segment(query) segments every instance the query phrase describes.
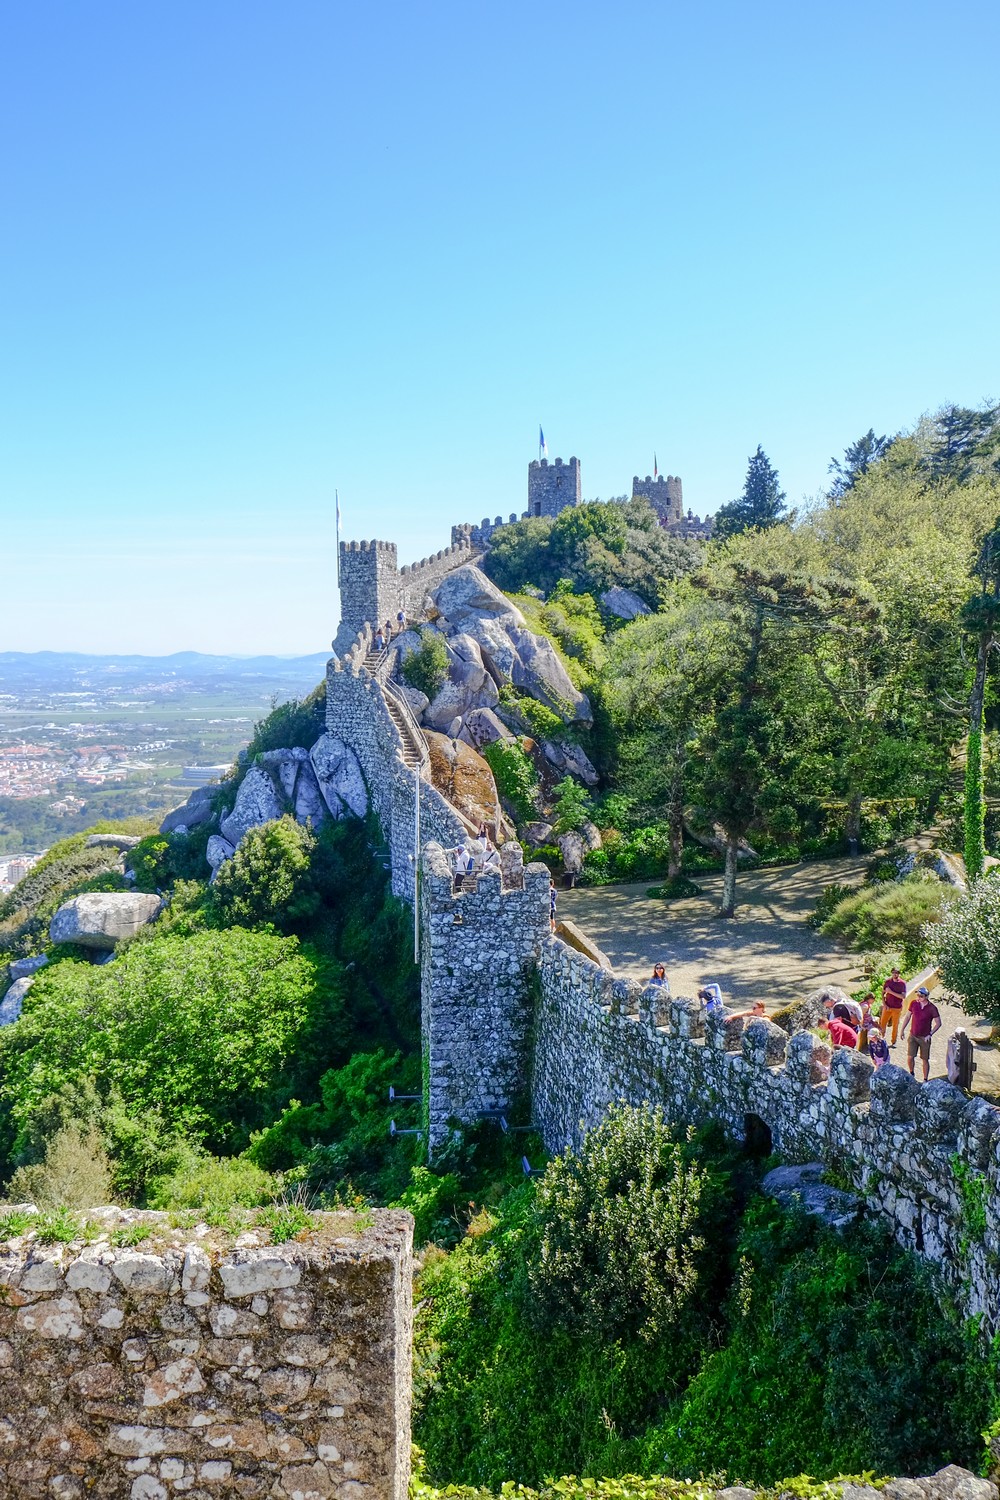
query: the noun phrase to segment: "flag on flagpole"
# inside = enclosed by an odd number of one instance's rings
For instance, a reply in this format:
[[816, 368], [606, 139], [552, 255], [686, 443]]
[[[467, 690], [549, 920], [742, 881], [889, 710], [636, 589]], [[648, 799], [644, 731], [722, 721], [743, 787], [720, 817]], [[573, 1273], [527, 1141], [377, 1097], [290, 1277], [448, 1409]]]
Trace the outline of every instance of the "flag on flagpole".
[[654, 450], [654, 457], [653, 476], [654, 480], [658, 478], [658, 472], [656, 454]]
[[543, 430], [540, 424], [539, 429], [539, 457], [543, 458], [547, 457], [548, 452]]
[[341, 510], [339, 502], [339, 490], [335, 490], [336, 508], [336, 529], [338, 538], [342, 530], [342, 521]]

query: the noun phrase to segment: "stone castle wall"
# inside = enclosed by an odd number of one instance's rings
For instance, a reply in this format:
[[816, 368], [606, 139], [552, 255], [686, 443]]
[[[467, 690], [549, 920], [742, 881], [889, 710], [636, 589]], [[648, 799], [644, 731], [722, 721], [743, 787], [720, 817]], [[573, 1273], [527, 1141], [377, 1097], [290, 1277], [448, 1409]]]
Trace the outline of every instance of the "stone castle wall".
[[422, 1034], [425, 1057], [426, 1116], [429, 1128], [429, 1153], [432, 1158], [451, 1136], [450, 1120], [472, 1125], [486, 1113], [526, 1110], [534, 995], [532, 980], [535, 953], [548, 934], [549, 873], [543, 865], [479, 876], [474, 890], [454, 893], [452, 875], [440, 846], [425, 848], [421, 889]]
[[[90, 1495], [117, 1500], [210, 1500], [228, 1496], [277, 1500], [405, 1500], [409, 1474], [412, 1221], [406, 1213], [380, 1211], [361, 1234], [352, 1215], [317, 1215], [318, 1232], [300, 1241], [262, 1247], [253, 1232], [219, 1247], [217, 1230], [171, 1231], [168, 1215], [102, 1210], [109, 1227], [96, 1242], [47, 1245], [24, 1239], [5, 1242], [0, 1266], [0, 1494], [22, 1500], [81, 1500]], [[125, 1218], [152, 1227], [155, 1237], [132, 1248], [111, 1246], [112, 1222]]]
[[467, 832], [459, 816], [446, 799], [424, 776], [407, 767], [403, 759], [401, 736], [387, 706], [384, 691], [362, 664], [370, 644], [371, 630], [364, 631], [340, 660], [333, 658], [328, 665], [326, 719], [328, 732], [346, 742], [356, 755], [390, 852], [393, 894], [413, 902], [415, 882], [416, 796], [420, 796], [420, 842], [435, 840], [449, 848], [467, 839]]
[[574, 456], [566, 463], [559, 457], [550, 465], [547, 459], [535, 460], [528, 465], [528, 517], [555, 517], [566, 507], [581, 505], [582, 499], [580, 460]]
[[645, 498], [662, 522], [671, 523], [679, 523], [684, 517], [682, 481], [680, 477], [659, 475], [656, 479], [648, 475], [643, 481], [637, 476], [633, 476], [632, 491], [632, 498]]
[[[414, 622], [426, 619], [425, 601], [427, 594], [434, 590], [450, 572], [473, 561], [477, 549], [469, 537], [456, 538], [453, 534], [451, 546], [412, 565], [404, 565], [399, 574], [398, 590], [400, 603], [397, 607], [403, 609], [408, 621]], [[389, 617], [395, 619], [395, 614]]]
[[396, 544], [377, 540], [356, 542], [341, 542], [339, 555], [340, 606], [341, 618], [334, 644], [335, 652], [343, 652], [366, 623], [378, 626], [388, 620], [394, 621], [399, 607], [399, 579]]
[[497, 516], [492, 523], [488, 517], [484, 517], [479, 525], [465, 523], [452, 527], [451, 537], [453, 545], [459, 544], [464, 540], [477, 551], [485, 549], [494, 534], [508, 524], [512, 525], [529, 518], [527, 511], [519, 517], [516, 512], [511, 514], [506, 522], [502, 516]]
[[[513, 1108], [530, 1095], [532, 1119], [550, 1153], [575, 1145], [614, 1101], [659, 1103], [670, 1120], [682, 1125], [718, 1122], [734, 1140], [765, 1137], [790, 1163], [822, 1162], [849, 1180], [871, 1211], [887, 1219], [898, 1242], [943, 1266], [970, 1314], [982, 1313], [990, 1332], [1000, 1327], [1000, 1110], [940, 1080], [922, 1086], [896, 1065], [878, 1070], [860, 1053], [826, 1047], [807, 1031], [791, 1036], [767, 1020], [711, 1019], [697, 1000], [662, 1000], [661, 992], [615, 976], [548, 933], [548, 874], [539, 866], [527, 867], [522, 890], [506, 891], [496, 877], [480, 882], [476, 894], [455, 896], [439, 850], [424, 851], [422, 926], [424, 1045], [428, 1049], [430, 1154], [449, 1137], [449, 1118], [468, 1123], [488, 1111]], [[981, 1193], [986, 1208], [985, 1229], [978, 1225], [972, 1202]], [[962, 1187], [961, 1172], [969, 1173], [974, 1187]]]

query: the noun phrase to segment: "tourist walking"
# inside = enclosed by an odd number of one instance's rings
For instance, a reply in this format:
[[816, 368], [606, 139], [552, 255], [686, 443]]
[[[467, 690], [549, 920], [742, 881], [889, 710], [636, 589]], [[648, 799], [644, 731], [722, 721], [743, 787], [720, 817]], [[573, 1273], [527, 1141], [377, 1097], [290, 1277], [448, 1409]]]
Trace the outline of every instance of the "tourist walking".
[[882, 1008], [879, 1020], [883, 1033], [887, 1038], [891, 1029], [890, 1047], [895, 1047], [903, 1007], [906, 997], [906, 983], [901, 977], [899, 969], [894, 967], [889, 977], [885, 981], [882, 988]]
[[378, 652], [384, 651], [385, 646], [385, 640], [381, 626], [377, 630], [373, 641], [374, 649]]
[[937, 1007], [931, 1002], [927, 988], [922, 986], [915, 991], [902, 1026], [902, 1035], [905, 1036], [908, 1025], [910, 1029], [907, 1054], [909, 1071], [915, 1077], [915, 1063], [918, 1052], [921, 1059], [923, 1080], [928, 1081], [931, 1039], [943, 1023]]

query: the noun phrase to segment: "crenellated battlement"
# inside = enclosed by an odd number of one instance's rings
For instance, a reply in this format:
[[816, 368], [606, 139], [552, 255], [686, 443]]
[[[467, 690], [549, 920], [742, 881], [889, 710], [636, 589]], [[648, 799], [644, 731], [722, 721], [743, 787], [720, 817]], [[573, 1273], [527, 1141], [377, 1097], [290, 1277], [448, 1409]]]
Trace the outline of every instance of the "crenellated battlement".
[[460, 566], [469, 561], [472, 548], [469, 540], [453, 540], [452, 545], [413, 564], [404, 565], [400, 570], [400, 576], [404, 581], [415, 576], [422, 571], [434, 570], [436, 572], [442, 562], [447, 563], [453, 566]]
[[375, 552], [391, 553], [394, 558], [397, 554], [397, 547], [395, 543], [375, 539], [370, 540], [352, 541], [340, 541], [340, 548], [341, 555], [354, 553]]
[[532, 460], [528, 466], [528, 517], [555, 517], [565, 509], [582, 504], [581, 468], [579, 459], [574, 456], [566, 462], [557, 457], [551, 465], [547, 459]]

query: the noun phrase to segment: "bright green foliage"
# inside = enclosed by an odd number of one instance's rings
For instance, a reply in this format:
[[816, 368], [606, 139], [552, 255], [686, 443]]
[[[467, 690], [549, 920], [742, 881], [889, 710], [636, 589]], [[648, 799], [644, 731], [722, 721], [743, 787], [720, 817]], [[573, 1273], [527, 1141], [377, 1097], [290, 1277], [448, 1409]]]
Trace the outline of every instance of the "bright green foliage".
[[282, 1077], [294, 1050], [322, 1009], [312, 967], [299, 951], [296, 940], [234, 929], [161, 939], [131, 946], [111, 965], [100, 968], [65, 962], [39, 973], [19, 1023], [0, 1033], [0, 1121], [7, 1144], [17, 1150], [35, 1110], [62, 1088], [90, 1080], [103, 1100], [117, 1093], [128, 1112], [158, 1111], [166, 1127], [224, 1146], [238, 1144], [273, 1115], [280, 1102]]
[[247, 748], [244, 765], [249, 766], [259, 754], [270, 750], [297, 747], [309, 749], [325, 730], [326, 684], [322, 683], [304, 698], [273, 705], [269, 714], [254, 726], [254, 733]]
[[705, 1336], [709, 1317], [703, 1300], [712, 1275], [712, 1256], [706, 1235], [718, 1213], [711, 1177], [690, 1151], [691, 1135], [683, 1142], [665, 1125], [661, 1109], [613, 1106], [600, 1124], [588, 1132], [580, 1151], [553, 1160], [538, 1186], [536, 1208], [539, 1227], [539, 1255], [527, 1268], [535, 1315], [547, 1326], [558, 1326], [603, 1340], [637, 1338], [649, 1346], [669, 1334], [679, 1366], [683, 1368]]
[[566, 727], [563, 721], [552, 709], [532, 698], [521, 695], [508, 684], [500, 690], [500, 702], [519, 722], [518, 726], [536, 740], [555, 739], [562, 735]]
[[240, 842], [235, 854], [219, 868], [213, 892], [225, 923], [249, 926], [270, 922], [285, 932], [296, 927], [315, 913], [320, 903], [311, 867], [311, 856], [317, 841], [310, 830], [288, 815], [250, 829]]
[[715, 516], [713, 538], [721, 540], [753, 528], [765, 529], [775, 525], [786, 518], [785, 493], [779, 489], [778, 475], [759, 444], [756, 453], [749, 458], [747, 474], [742, 495], [736, 500], [720, 507]]
[[553, 805], [553, 825], [555, 834], [561, 834], [580, 829], [589, 819], [592, 807], [592, 799], [580, 783], [569, 775], [558, 782], [553, 789], [552, 797]]
[[420, 645], [406, 656], [400, 668], [400, 674], [407, 685], [423, 693], [431, 700], [435, 698], [447, 679], [449, 663], [447, 650], [442, 634], [432, 629], [426, 628], [420, 631]]
[[824, 935], [841, 937], [856, 951], [895, 947], [903, 949], [910, 963], [918, 962], [929, 940], [925, 929], [928, 923], [938, 923], [957, 896], [953, 888], [932, 876], [915, 874], [902, 880], [863, 886], [842, 897], [818, 928]]
[[990, 874], [973, 885], [968, 895], [955, 902], [927, 938], [939, 961], [943, 983], [959, 995], [967, 1012], [972, 1015], [983, 1015], [1000, 1024], [1000, 876]]
[[[817, 899], [813, 910], [807, 918], [808, 925], [815, 929], [821, 929], [843, 901], [855, 895], [857, 890], [855, 886], [839, 883], [833, 883], [825, 887]], [[888, 878], [894, 878], [896, 868], [892, 867], [893, 874]]]
[[5, 1195], [9, 1201], [33, 1204], [41, 1210], [54, 1210], [63, 1206], [73, 1209], [88, 1208], [113, 1201], [110, 1168], [101, 1137], [94, 1129], [84, 1129], [74, 1122], [63, 1127], [48, 1141], [43, 1160], [37, 1164], [18, 1167], [7, 1185]]
[[964, 855], [967, 874], [970, 880], [978, 878], [982, 873], [985, 857], [985, 804], [983, 750], [983, 736], [981, 730], [974, 730], [968, 736], [966, 754], [964, 818]]
[[202, 1211], [212, 1215], [223, 1213], [235, 1207], [254, 1207], [270, 1203], [281, 1194], [281, 1179], [263, 1170], [245, 1157], [227, 1158], [216, 1157], [191, 1149], [183, 1163], [169, 1177], [159, 1178], [152, 1184], [149, 1194], [149, 1207], [161, 1209], [189, 1209]]
[[419, 1247], [430, 1242], [450, 1242], [454, 1239], [457, 1220], [457, 1208], [462, 1194], [462, 1185], [457, 1174], [453, 1172], [437, 1173], [422, 1165], [413, 1165], [409, 1182], [397, 1201], [390, 1206], [406, 1209], [414, 1215], [414, 1244]]
[[140, 892], [153, 893], [163, 890], [170, 880], [170, 860], [171, 846], [170, 841], [165, 835], [158, 833], [146, 837], [128, 853], [127, 865], [135, 877], [134, 888]]
[[0, 900], [0, 962], [30, 954], [47, 943], [49, 921], [60, 904], [83, 891], [95, 889], [95, 880], [102, 889], [124, 889], [124, 883], [118, 871], [121, 852], [108, 846], [85, 848], [86, 834], [78, 834], [53, 846], [24, 879]]
[[663, 531], [647, 501], [622, 498], [605, 504], [594, 502], [565, 509], [556, 519], [532, 519], [507, 526], [495, 536], [482, 564], [489, 576], [507, 592], [519, 592], [528, 584], [550, 593], [565, 579], [577, 593], [595, 596], [616, 584], [634, 590], [654, 609], [672, 581], [691, 571], [700, 557], [698, 548]]
[[723, 1469], [731, 1483], [772, 1484], [788, 1473], [805, 1471], [821, 1478], [868, 1469], [886, 1473], [932, 1473], [947, 1461], [977, 1467], [982, 1427], [987, 1423], [996, 1398], [994, 1365], [980, 1354], [972, 1324], [961, 1324], [952, 1296], [944, 1295], [925, 1262], [898, 1249], [887, 1230], [867, 1222], [842, 1234], [819, 1228], [813, 1219], [786, 1215], [772, 1204], [762, 1204], [749, 1216], [740, 1247], [739, 1272], [729, 1306], [731, 1333], [725, 1346], [711, 1356], [666, 1421], [646, 1436], [640, 1463], [680, 1476]]
[[541, 614], [541, 621], [545, 631], [557, 640], [568, 658], [581, 663], [589, 676], [601, 667], [604, 657], [603, 641], [604, 627], [598, 607], [592, 595], [585, 593], [575, 593], [570, 581], [563, 579], [554, 588]]
[[483, 747], [482, 753], [494, 775], [500, 797], [519, 825], [532, 820], [536, 816], [538, 780], [533, 763], [521, 743], [515, 740], [497, 740]]
[[633, 1450], [620, 1435], [643, 1429], [668, 1393], [680, 1390], [710, 1332], [729, 1249], [730, 1161], [707, 1142], [677, 1141], [653, 1111], [619, 1109], [605, 1126], [591, 1132], [579, 1155], [551, 1164], [537, 1187], [517, 1186], [496, 1209], [473, 1218], [465, 1237], [448, 1258], [429, 1256], [418, 1286], [415, 1436], [426, 1452], [428, 1472], [437, 1479], [494, 1485], [507, 1478], [535, 1483], [543, 1474], [623, 1472]]

